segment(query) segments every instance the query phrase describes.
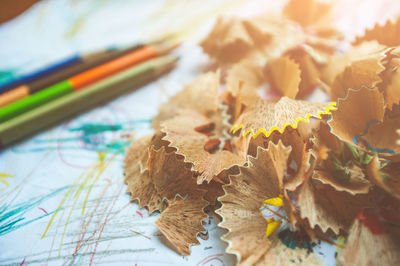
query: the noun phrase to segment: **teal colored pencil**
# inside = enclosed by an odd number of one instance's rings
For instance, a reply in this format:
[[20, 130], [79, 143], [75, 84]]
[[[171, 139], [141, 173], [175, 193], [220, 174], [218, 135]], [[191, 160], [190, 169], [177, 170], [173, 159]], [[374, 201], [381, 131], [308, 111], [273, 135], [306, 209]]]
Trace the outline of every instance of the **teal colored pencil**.
[[65, 95], [61, 97], [20, 115], [0, 124], [0, 148], [7, 146], [25, 137], [42, 129], [81, 112], [100, 103], [107, 101], [130, 90], [138, 87], [152, 80], [171, 69], [175, 65], [177, 58], [170, 56], [166, 56], [150, 60], [144, 63], [137, 65], [115, 75], [98, 82], [88, 87], [84, 90]]

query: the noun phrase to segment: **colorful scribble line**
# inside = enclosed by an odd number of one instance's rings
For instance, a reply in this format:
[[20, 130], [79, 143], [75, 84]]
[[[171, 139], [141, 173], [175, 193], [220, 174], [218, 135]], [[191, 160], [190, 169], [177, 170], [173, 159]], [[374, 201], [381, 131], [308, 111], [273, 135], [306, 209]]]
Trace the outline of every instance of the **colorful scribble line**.
[[13, 205], [9, 204], [3, 204], [0, 208], [0, 236], [7, 234], [24, 226], [48, 216], [54, 213], [56, 211], [48, 212], [48, 213], [29, 220], [26, 219], [25, 214], [29, 211], [36, 207], [43, 202], [57, 195], [63, 191], [69, 188], [69, 186], [65, 186], [54, 191], [50, 193], [45, 196], [39, 197], [34, 198], [18, 204]]
[[[106, 192], [114, 183], [108, 179], [102, 179], [107, 182], [100, 194], [96, 196], [97, 205], [86, 212], [87, 204], [94, 187], [100, 180], [100, 178], [109, 165], [117, 158], [121, 151], [125, 149], [128, 144], [132, 142], [134, 136], [130, 136], [124, 146], [120, 147], [120, 150], [112, 155], [108, 160], [105, 160], [107, 155], [111, 150], [98, 151], [97, 164], [84, 170], [80, 176], [75, 180], [73, 185], [66, 192], [60, 202], [57, 209], [53, 213], [42, 235], [42, 239], [45, 237], [58, 214], [62, 208], [63, 212], [68, 208], [64, 205], [72, 200], [72, 205], [70, 210], [64, 223], [58, 250], [58, 257], [61, 257], [61, 253], [63, 249], [65, 236], [74, 210], [76, 209], [79, 202], [81, 203], [82, 227], [73, 253], [70, 262], [75, 265], [81, 258], [80, 254], [92, 253], [90, 260], [92, 263], [96, 252], [98, 244], [101, 240], [101, 236], [105, 226], [111, 218], [109, 215], [115, 204], [116, 200], [121, 193], [122, 183], [109, 206], [104, 211], [100, 212], [103, 218], [101, 218], [102, 222], [93, 220], [94, 214], [99, 213], [98, 209], [105, 198]], [[94, 231], [89, 233], [87, 230], [92, 223], [96, 228]]]
[[6, 186], [2, 188], [1, 187], [0, 191], [2, 191], [7, 188], [9, 187], [9, 183], [7, 179], [6, 181], [6, 179], [14, 178], [14, 176], [10, 174], [4, 173], [0, 173], [0, 183], [2, 183]]
[[[110, 153], [116, 153], [124, 155], [124, 149], [121, 149], [131, 143], [131, 135], [125, 133], [133, 131], [133, 127], [141, 125], [149, 126], [153, 120], [149, 119], [137, 119], [137, 120], [122, 122], [113, 124], [97, 123], [83, 123], [78, 126], [67, 129], [73, 136], [61, 138], [49, 138], [35, 139], [33, 143], [38, 146], [27, 149], [12, 148], [13, 152], [19, 153], [34, 152], [39, 152], [57, 150], [59, 149], [58, 145], [48, 145], [54, 143], [54, 144], [61, 143], [66, 144], [61, 147], [62, 150], [83, 150], [97, 152], [103, 152], [107, 150]], [[109, 139], [106, 135], [111, 132], [117, 133], [121, 135], [115, 139]], [[83, 143], [83, 146], [76, 146], [77, 143]]]
[[380, 153], [389, 153], [393, 155], [395, 154], [395, 151], [391, 149], [385, 148], [379, 148], [375, 147], [375, 148], [365, 139], [363, 137], [368, 134], [369, 130], [371, 126], [379, 124], [383, 122], [376, 120], [372, 120], [368, 122], [366, 128], [362, 133], [358, 135], [353, 137], [352, 141], [356, 144], [357, 146], [360, 140], [365, 142], [369, 150], [373, 152]]

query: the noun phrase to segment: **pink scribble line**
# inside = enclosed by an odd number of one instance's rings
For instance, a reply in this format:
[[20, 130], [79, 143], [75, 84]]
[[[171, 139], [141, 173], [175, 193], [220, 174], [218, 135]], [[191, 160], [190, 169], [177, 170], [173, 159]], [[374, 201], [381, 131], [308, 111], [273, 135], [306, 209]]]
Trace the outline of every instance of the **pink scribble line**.
[[45, 213], [48, 214], [48, 212], [44, 209], [40, 207], [37, 207]]
[[223, 263], [223, 261], [220, 257], [224, 256], [222, 255], [224, 254], [214, 254], [216, 255], [211, 255], [205, 258], [198, 263], [196, 264], [199, 265], [204, 265], [209, 262], [213, 260], [217, 260]]
[[21, 266], [25, 263], [26, 258], [24, 258], [20, 265]]
[[142, 213], [138, 211], [135, 212], [142, 218], [144, 217]]
[[114, 196], [114, 199], [111, 205], [107, 206], [106, 211], [108, 211], [104, 220], [104, 222], [101, 226], [97, 241], [96, 241], [95, 245], [90, 261], [89, 265], [93, 265], [94, 256], [95, 256], [99, 243], [99, 241], [106, 225], [108, 223], [109, 219], [113, 217], [112, 215], [110, 218], [110, 215], [115, 206], [116, 203], [118, 198], [121, 193], [123, 186], [121, 186], [119, 190], [116, 190], [116, 193], [112, 196]]

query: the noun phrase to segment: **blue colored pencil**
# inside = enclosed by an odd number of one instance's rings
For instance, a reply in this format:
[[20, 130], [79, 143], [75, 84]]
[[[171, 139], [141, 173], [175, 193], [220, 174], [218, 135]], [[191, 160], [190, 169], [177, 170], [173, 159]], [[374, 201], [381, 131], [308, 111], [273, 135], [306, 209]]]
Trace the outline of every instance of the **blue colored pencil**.
[[7, 91], [18, 86], [34, 81], [61, 70], [76, 64], [82, 62], [82, 57], [78, 56], [73, 56], [71, 57], [66, 59], [53, 65], [44, 68], [39, 70], [39, 71], [29, 74], [26, 75], [19, 78], [6, 83], [1, 86], [0, 87], [0, 93], [6, 92]]

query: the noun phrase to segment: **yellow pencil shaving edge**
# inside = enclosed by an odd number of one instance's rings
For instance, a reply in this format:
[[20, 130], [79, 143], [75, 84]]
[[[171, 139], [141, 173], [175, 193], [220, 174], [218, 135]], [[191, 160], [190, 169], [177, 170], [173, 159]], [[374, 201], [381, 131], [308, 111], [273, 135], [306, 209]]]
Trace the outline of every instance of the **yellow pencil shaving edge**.
[[270, 198], [263, 201], [264, 204], [265, 202], [265, 204], [274, 206], [278, 207], [282, 207], [283, 205], [283, 196], [281, 195], [279, 195], [279, 197]]
[[[249, 134], [253, 135], [252, 136], [252, 138], [256, 138], [261, 133], [268, 137], [275, 131], [280, 131], [278, 132], [283, 133], [286, 128], [286, 127], [290, 126], [295, 129], [298, 127], [298, 123], [301, 121], [308, 123], [310, 122], [310, 118], [313, 117], [320, 119], [321, 119], [321, 115], [327, 114], [331, 114], [331, 110], [332, 111], [337, 109], [336, 104], [336, 102], [332, 102], [328, 104], [330, 105], [324, 107], [325, 111], [318, 111], [316, 115], [308, 113], [305, 118], [300, 117], [295, 119], [296, 120], [294, 124], [287, 122], [284, 124], [282, 129], [281, 129], [277, 127], [276, 126], [271, 128], [268, 132], [263, 128], [258, 129], [256, 133], [253, 133], [253, 129], [249, 129], [241, 135], [246, 136]], [[233, 125], [231, 129], [230, 128], [230, 132], [234, 134], [239, 130], [243, 128], [245, 126], [242, 124], [240, 125]]]
[[282, 223], [281, 221], [277, 220], [273, 220], [271, 221], [267, 221], [266, 236], [268, 237], [279, 228]]

